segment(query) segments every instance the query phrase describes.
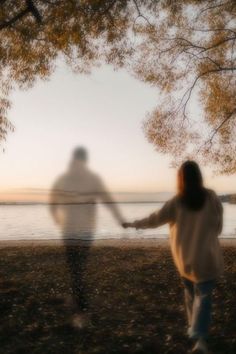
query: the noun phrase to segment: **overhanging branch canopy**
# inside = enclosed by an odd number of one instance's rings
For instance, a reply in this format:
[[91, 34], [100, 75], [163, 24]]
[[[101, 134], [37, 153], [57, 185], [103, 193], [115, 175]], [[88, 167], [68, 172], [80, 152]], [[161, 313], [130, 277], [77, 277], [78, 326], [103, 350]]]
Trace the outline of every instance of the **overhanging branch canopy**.
[[[58, 56], [64, 57], [66, 62], [77, 72], [89, 72], [94, 66], [106, 62], [118, 67], [125, 67], [133, 75], [158, 89], [161, 95], [156, 107], [144, 124], [144, 130], [149, 141], [155, 145], [158, 151], [172, 154], [176, 160], [192, 156], [211, 162], [219, 172], [232, 173], [236, 171], [235, 114], [236, 84], [235, 80], [236, 62], [235, 46], [236, 42], [236, 0], [181, 0], [177, 1], [161, 0], [69, 0], [0, 0], [0, 121], [1, 130], [0, 139], [4, 139], [10, 126], [6, 116], [9, 103], [7, 96], [11, 86], [29, 87], [39, 78], [43, 79], [49, 77], [55, 68]], [[192, 104], [196, 99], [203, 112], [201, 117], [193, 117]]]

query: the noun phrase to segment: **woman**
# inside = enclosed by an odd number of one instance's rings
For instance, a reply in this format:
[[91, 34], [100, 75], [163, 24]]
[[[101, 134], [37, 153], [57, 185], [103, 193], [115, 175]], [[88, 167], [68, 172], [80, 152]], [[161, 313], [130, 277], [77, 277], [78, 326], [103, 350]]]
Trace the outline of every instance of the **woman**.
[[175, 197], [165, 203], [162, 209], [141, 220], [134, 221], [133, 223], [125, 223], [123, 227], [134, 227], [137, 229], [154, 228], [169, 223], [170, 229], [170, 244], [173, 257], [176, 266], [183, 280], [185, 296], [185, 301], [189, 326], [188, 333], [190, 337], [196, 339], [196, 343], [191, 353], [207, 353], [206, 336], [207, 338], [211, 315], [211, 295], [217, 278], [221, 275], [223, 268], [223, 262], [218, 237], [222, 230], [223, 209], [220, 201], [215, 192], [204, 187], [201, 171], [197, 163], [193, 161], [186, 161], [180, 168], [178, 172], [178, 192]]

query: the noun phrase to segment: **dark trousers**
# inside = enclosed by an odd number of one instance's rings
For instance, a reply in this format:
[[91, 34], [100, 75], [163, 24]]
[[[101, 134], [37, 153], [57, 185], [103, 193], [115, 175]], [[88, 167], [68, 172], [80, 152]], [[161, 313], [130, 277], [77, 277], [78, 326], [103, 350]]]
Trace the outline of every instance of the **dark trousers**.
[[85, 274], [88, 256], [90, 251], [90, 244], [85, 246], [70, 245], [66, 245], [66, 259], [70, 274], [71, 286], [74, 303], [75, 302], [78, 312], [87, 310], [89, 306], [88, 302], [86, 286], [85, 278]]

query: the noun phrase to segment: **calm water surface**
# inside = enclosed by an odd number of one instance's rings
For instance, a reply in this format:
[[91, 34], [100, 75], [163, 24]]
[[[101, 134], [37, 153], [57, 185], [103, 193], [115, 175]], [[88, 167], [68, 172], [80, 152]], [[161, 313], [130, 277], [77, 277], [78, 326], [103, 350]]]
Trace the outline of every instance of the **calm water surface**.
[[[5, 240], [31, 240], [35, 239], [40, 240], [61, 239], [61, 233], [59, 229], [54, 223], [52, 219], [47, 205], [0, 205], [0, 216], [1, 220], [0, 227], [0, 239]], [[141, 238], [145, 237], [152, 238], [158, 238], [167, 237], [168, 233], [168, 226], [161, 227], [157, 229], [141, 230], [128, 229], [124, 230], [119, 226], [104, 205], [97, 205], [97, 225], [94, 237], [96, 239], [125, 238]], [[132, 204], [120, 203], [119, 206], [126, 219], [132, 221], [139, 218], [148, 216], [152, 212], [160, 208], [164, 203], [134, 203]], [[224, 203], [224, 229], [221, 237], [236, 237], [236, 205]]]

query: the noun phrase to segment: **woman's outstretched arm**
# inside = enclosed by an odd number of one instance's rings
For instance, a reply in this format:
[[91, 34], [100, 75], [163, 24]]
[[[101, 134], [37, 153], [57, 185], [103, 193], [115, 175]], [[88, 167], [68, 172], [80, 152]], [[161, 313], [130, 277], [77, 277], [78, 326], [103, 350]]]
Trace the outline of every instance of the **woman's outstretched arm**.
[[130, 227], [134, 227], [137, 229], [155, 228], [164, 225], [164, 224], [173, 222], [175, 218], [175, 208], [176, 198], [172, 198], [171, 200], [167, 201], [161, 209], [153, 213], [149, 216], [145, 218], [138, 220], [133, 221], [135, 222], [128, 223], [130, 222], [124, 223], [123, 222], [123, 227], [125, 228]]

